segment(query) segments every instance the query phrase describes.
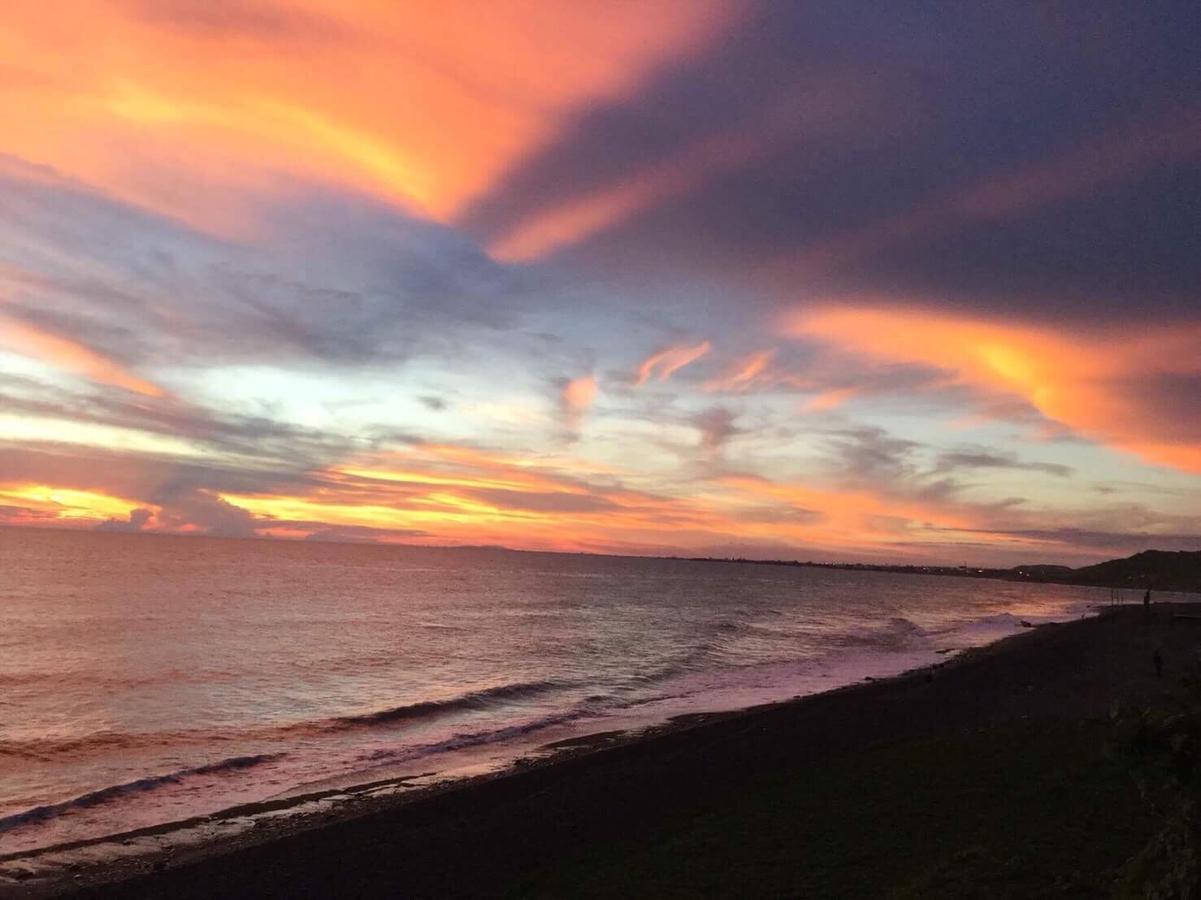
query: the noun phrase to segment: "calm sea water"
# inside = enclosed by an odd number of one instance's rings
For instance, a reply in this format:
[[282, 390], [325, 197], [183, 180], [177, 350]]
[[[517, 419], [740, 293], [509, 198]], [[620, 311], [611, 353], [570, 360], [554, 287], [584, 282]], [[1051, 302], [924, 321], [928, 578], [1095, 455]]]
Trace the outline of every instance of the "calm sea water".
[[1019, 630], [1018, 621], [1076, 618], [1108, 593], [1069, 587], [784, 567], [459, 549], [453, 550], [0, 529], [0, 854], [178, 820], [238, 804], [409, 773], [464, 774], [502, 765], [538, 746], [588, 733], [645, 726], [682, 713], [736, 708], [896, 672], [942, 659], [938, 652], [976, 645]]

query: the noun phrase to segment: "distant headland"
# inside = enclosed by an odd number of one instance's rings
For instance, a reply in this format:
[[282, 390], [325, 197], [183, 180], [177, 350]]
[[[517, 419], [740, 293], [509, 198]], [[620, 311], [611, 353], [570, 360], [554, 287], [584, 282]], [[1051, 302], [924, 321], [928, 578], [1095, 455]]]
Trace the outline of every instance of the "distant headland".
[[1167, 551], [1150, 549], [1127, 557], [1079, 568], [1055, 565], [1023, 565], [1011, 568], [986, 568], [963, 566], [901, 565], [857, 563], [828, 563], [792, 560], [764, 560], [741, 558], [689, 557], [694, 561], [796, 566], [843, 570], [970, 577], [1033, 582], [1172, 591], [1201, 592], [1201, 551]]

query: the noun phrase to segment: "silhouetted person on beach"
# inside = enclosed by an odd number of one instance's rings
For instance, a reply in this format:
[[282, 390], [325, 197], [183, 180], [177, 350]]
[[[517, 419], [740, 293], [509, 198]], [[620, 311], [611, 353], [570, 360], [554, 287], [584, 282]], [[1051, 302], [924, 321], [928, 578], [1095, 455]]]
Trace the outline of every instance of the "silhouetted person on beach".
[[1145, 593], [1143, 600], [1143, 605], [1145, 609], [1149, 610], [1151, 601], [1151, 591], [1149, 587]]
[[1155, 666], [1157, 679], [1162, 679], [1164, 659], [1159, 649], [1156, 649], [1154, 653], [1153, 660]]

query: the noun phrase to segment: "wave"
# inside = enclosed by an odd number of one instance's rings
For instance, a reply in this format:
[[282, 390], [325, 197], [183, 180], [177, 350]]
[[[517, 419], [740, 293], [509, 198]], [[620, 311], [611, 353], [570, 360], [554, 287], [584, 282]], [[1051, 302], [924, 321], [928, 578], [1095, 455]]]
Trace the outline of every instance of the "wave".
[[850, 631], [830, 636], [830, 643], [835, 646], [872, 647], [885, 651], [898, 651], [924, 649], [928, 647], [931, 633], [907, 618], [901, 617], [891, 617], [883, 625]]
[[160, 746], [176, 746], [187, 743], [202, 743], [214, 739], [213, 733], [208, 731], [153, 732], [147, 733], [104, 730], [73, 737], [0, 740], [0, 757], [11, 756], [36, 760], [49, 760], [61, 755], [84, 754], [97, 750], [132, 749]]
[[149, 776], [129, 782], [110, 786], [86, 793], [69, 800], [39, 806], [0, 818], [0, 833], [25, 825], [54, 818], [69, 812], [98, 805], [123, 796], [151, 791], [170, 784], [177, 784], [187, 777], [217, 774], [245, 769], [279, 758], [285, 754], [277, 753], [234, 757], [199, 766], [182, 769], [161, 775]]
[[329, 720], [325, 724], [326, 730], [340, 730], [358, 727], [369, 727], [429, 717], [459, 711], [487, 709], [499, 701], [531, 698], [572, 686], [571, 682], [555, 680], [511, 683], [469, 692], [442, 700], [416, 702], [368, 713], [337, 717]]
[[393, 750], [381, 749], [362, 755], [360, 759], [375, 763], [394, 763], [417, 759], [441, 753], [507, 740], [549, 727], [575, 721], [591, 714], [587, 709], [577, 708], [572, 710], [545, 716], [532, 721], [483, 731], [457, 733], [441, 741]]
[[[245, 729], [235, 736], [248, 740], [270, 740], [290, 734], [333, 732], [356, 728], [367, 728], [437, 716], [462, 711], [487, 709], [500, 701], [525, 699], [573, 686], [574, 682], [558, 680], [505, 684], [469, 692], [442, 700], [420, 701], [367, 713], [341, 716], [315, 721], [305, 721]], [[7, 756], [38, 760], [45, 760], [65, 755], [153, 747], [171, 747], [183, 744], [202, 744], [229, 739], [232, 735], [201, 729], [143, 733], [105, 730], [79, 736], [56, 739], [42, 738], [34, 740], [0, 739], [0, 758]]]

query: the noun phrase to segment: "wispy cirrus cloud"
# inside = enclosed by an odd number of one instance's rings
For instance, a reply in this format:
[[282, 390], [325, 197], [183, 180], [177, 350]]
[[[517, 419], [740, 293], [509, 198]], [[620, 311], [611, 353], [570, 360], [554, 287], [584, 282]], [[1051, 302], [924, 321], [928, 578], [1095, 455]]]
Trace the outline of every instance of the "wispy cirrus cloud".
[[739, 392], [751, 389], [768, 371], [776, 356], [776, 349], [767, 349], [758, 351], [736, 361], [722, 373], [706, 382], [703, 387], [709, 391]]
[[706, 340], [693, 345], [684, 344], [672, 346], [654, 353], [640, 364], [634, 382], [636, 386], [642, 386], [652, 379], [664, 383], [677, 372], [708, 354], [712, 348], [711, 343]]

